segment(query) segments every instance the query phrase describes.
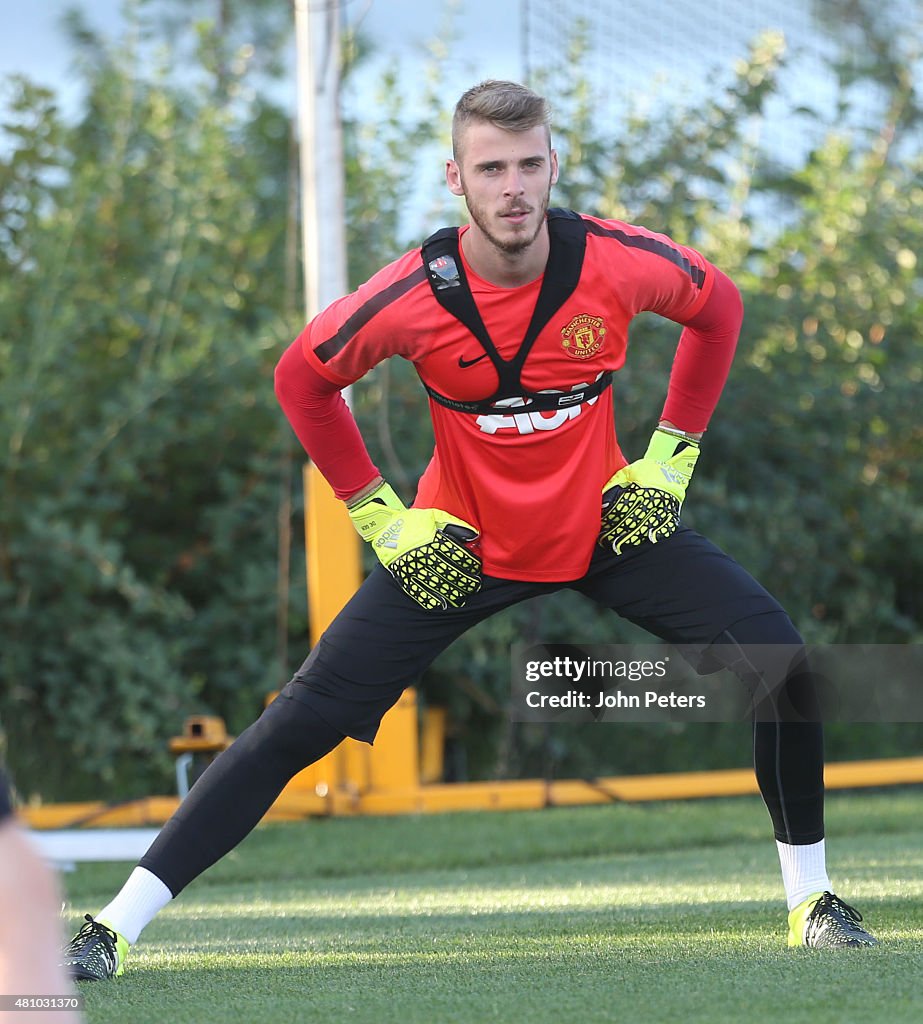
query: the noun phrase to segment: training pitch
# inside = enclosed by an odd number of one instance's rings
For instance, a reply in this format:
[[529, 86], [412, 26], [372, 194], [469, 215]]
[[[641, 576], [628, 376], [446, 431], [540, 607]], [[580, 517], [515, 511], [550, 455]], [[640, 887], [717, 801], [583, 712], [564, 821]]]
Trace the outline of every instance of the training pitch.
[[[147, 928], [118, 981], [82, 985], [88, 1022], [131, 1021], [135, 1024], [353, 1021], [359, 1024], [498, 1024], [558, 1022], [770, 1022], [820, 1024], [885, 1019], [894, 1024], [923, 1020], [923, 792], [897, 789], [862, 795], [834, 794], [828, 798], [828, 860], [837, 893], [860, 909], [883, 946], [873, 950], [825, 952], [785, 949], [785, 903], [767, 814], [757, 799], [374, 819], [312, 821], [259, 828], [232, 854], [191, 886]], [[83, 912], [96, 912], [124, 880], [131, 865], [90, 864], [66, 876], [68, 928], [75, 931]]]

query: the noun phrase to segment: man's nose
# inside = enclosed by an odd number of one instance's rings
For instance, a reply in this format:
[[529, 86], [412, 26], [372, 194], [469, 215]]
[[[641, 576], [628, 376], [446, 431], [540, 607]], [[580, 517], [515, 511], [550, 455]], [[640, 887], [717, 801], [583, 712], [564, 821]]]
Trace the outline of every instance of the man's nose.
[[508, 172], [504, 181], [504, 194], [511, 197], [518, 196], [524, 193], [524, 187], [521, 173], [517, 167]]

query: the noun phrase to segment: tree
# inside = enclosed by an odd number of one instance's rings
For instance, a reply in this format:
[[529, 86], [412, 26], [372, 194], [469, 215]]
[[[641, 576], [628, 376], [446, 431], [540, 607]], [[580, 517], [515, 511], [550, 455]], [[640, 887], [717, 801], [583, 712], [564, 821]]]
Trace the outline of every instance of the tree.
[[149, 791], [153, 767], [168, 779], [165, 742], [190, 709], [219, 708], [232, 721], [249, 720], [279, 676], [273, 661], [276, 530], [265, 514], [275, 503], [281, 454], [288, 442], [272, 395], [271, 372], [278, 353], [297, 328], [279, 307], [287, 213], [288, 120], [263, 99], [245, 111], [214, 103], [210, 84], [183, 86], [170, 80], [168, 65], [144, 77], [129, 36], [109, 48], [98, 42], [88, 75], [84, 117], [73, 127], [59, 121], [48, 94], [15, 82], [9, 131], [16, 144], [1, 170], [5, 271], [0, 296], [4, 322], [10, 326], [0, 377], [0, 421], [5, 455], [0, 503], [0, 587], [4, 636], [17, 638], [3, 647], [1, 710], [14, 770], [65, 796], [93, 776], [115, 794]]
[[[292, 124], [262, 86], [280, 60], [280, 7], [268, 1], [199, 0], [200, 23], [188, 34], [174, 0], [137, 0], [125, 37], [106, 42], [73, 21], [86, 92], [77, 124], [62, 120], [52, 94], [20, 79], [7, 81], [0, 191], [0, 468], [0, 718], [20, 786], [57, 797], [138, 794], [170, 785], [165, 743], [190, 710], [224, 714], [233, 732], [250, 722], [285, 668], [273, 659], [277, 597], [275, 514], [295, 444], [271, 394], [273, 364], [301, 327], [293, 257]], [[710, 101], [695, 108], [630, 113], [616, 131], [597, 123], [598, 100], [580, 72], [583, 34], [550, 73], [558, 114], [556, 136], [567, 170], [554, 202], [646, 224], [700, 248], [740, 284], [748, 311], [739, 353], [683, 513], [777, 591], [810, 642], [909, 643], [921, 639], [920, 587], [921, 429], [912, 415], [920, 376], [917, 333], [923, 299], [917, 262], [923, 249], [923, 162], [914, 56], [866, 18], [875, 65], [844, 61], [839, 119], [803, 159], [785, 162], [759, 144], [757, 127], [786, 72], [784, 39], [763, 36]], [[639, 641], [638, 632], [583, 604], [555, 599], [509, 610], [452, 647], [427, 676], [424, 695], [451, 707], [460, 773], [585, 773], [704, 765], [701, 730], [653, 727], [623, 732], [616, 750], [607, 731], [506, 725], [509, 645], [526, 636], [550, 642]], [[347, 118], [347, 211], [353, 284], [416, 243], [420, 198], [407, 190], [406, 154], [420, 161], [447, 142], [448, 117], [436, 58], [423, 97], [409, 116], [407, 88], [393, 68], [384, 74], [373, 114]], [[432, 451], [423, 398], [411, 366], [397, 362], [377, 369], [354, 390], [355, 409], [373, 457], [407, 498]], [[678, 331], [673, 325], [641, 316], [632, 327], [630, 360], [614, 386], [620, 437], [629, 458], [644, 449]], [[744, 730], [715, 728], [708, 735], [708, 765], [738, 763], [746, 757]], [[287, 581], [291, 638], [305, 646], [304, 581], [299, 572]], [[869, 130], [852, 107], [858, 87], [871, 82], [883, 114]], [[872, 753], [868, 737], [834, 730], [832, 751]], [[432, 221], [458, 220], [441, 200], [434, 160]], [[875, 741], [889, 753], [907, 737], [890, 729]], [[348, 51], [361, 60], [363, 41], [347, 38]]]

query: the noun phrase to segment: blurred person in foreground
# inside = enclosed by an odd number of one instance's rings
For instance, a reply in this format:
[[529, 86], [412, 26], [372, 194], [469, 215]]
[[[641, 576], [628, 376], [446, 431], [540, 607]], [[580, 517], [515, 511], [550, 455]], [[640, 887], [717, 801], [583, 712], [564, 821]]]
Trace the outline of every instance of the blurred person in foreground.
[[0, 1019], [6, 1024], [14, 1024], [18, 1021], [33, 1024], [76, 1022], [84, 1019], [77, 1011], [54, 1005], [57, 997], [72, 998], [75, 994], [67, 971], [58, 964], [56, 952], [61, 940], [60, 900], [54, 872], [43, 860], [22, 827], [14, 818], [7, 779], [0, 767], [0, 932]]
[[[476, 623], [520, 601], [562, 589], [574, 590], [679, 647], [701, 672], [728, 666], [753, 693], [766, 684], [799, 713], [754, 715], [754, 761], [758, 784], [772, 820], [788, 907], [788, 945], [855, 949], [876, 944], [857, 911], [833, 893], [825, 865], [823, 735], [810, 671], [802, 667], [778, 681], [771, 651], [803, 649], [802, 639], [779, 603], [734, 560], [680, 521], [680, 509], [732, 360], [744, 310], [735, 284], [700, 253], [648, 228], [548, 207], [559, 171], [546, 100], [516, 83], [488, 81], [463, 94], [453, 116], [453, 156], [445, 164], [448, 189], [466, 201], [471, 223], [439, 232], [317, 315], [279, 360], [275, 390], [294, 430], [380, 561], [275, 701], [204, 773], [114, 899], [86, 922], [68, 949], [67, 960], [76, 977], [105, 979], [122, 973], [129, 946], [158, 911], [252, 830], [292, 776], [349, 737], [372, 743], [382, 717], [443, 649]], [[412, 361], [428, 396], [436, 449], [409, 509], [375, 468], [340, 391], [391, 355]], [[644, 456], [629, 462], [619, 447], [613, 422], [629, 322], [640, 311], [652, 311], [683, 326], [672, 365], [663, 367], [666, 400]]]

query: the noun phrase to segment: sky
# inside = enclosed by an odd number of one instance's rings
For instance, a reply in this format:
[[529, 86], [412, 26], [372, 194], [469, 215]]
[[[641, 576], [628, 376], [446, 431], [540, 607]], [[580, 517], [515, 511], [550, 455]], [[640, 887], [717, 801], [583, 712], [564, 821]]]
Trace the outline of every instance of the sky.
[[[615, 127], [629, 104], [649, 105], [659, 100], [691, 106], [732, 79], [735, 66], [759, 31], [769, 28], [784, 31], [788, 49], [781, 94], [772, 99], [759, 129], [762, 142], [771, 150], [798, 162], [835, 118], [836, 84], [823, 59], [832, 52], [832, 41], [818, 28], [810, 13], [816, 0], [713, 0], [706, 10], [670, 0], [623, 0], [351, 0], [342, 0], [348, 23], [358, 23], [376, 47], [376, 56], [351, 80], [346, 103], [362, 105], [378, 83], [382, 67], [392, 59], [400, 60], [402, 84], [411, 104], [424, 60], [421, 47], [438, 36], [450, 11], [457, 37], [440, 63], [448, 110], [465, 88], [486, 77], [524, 80], [523, 7], [528, 9], [529, 60], [533, 66], [558, 58], [578, 16], [592, 25], [592, 51], [582, 64], [597, 92], [600, 123]], [[80, 93], [69, 70], [73, 52], [60, 23], [66, 10], [77, 6], [93, 26], [112, 36], [120, 31], [123, 0], [34, 0], [30, 3], [6, 4], [0, 42], [0, 78], [17, 71], [56, 90], [64, 114], [77, 110]], [[291, 80], [280, 85], [274, 99], [294, 107], [296, 97], [293, 47]], [[883, 15], [898, 10], [922, 11], [923, 0], [882, 0]], [[791, 111], [807, 101], [824, 115], [821, 124], [792, 115]], [[195, 11], [208, 9], [206, 0], [200, 0]], [[869, 120], [875, 123], [874, 95]]]
[[[676, 95], [685, 98], [705, 89], [711, 69], [719, 69], [727, 80], [735, 60], [745, 54], [749, 39], [767, 24], [785, 28], [795, 44], [807, 34], [807, 0], [715, 0], [708, 16], [666, 0], [618, 4], [605, 0], [526, 0], [533, 65], [560, 55], [561, 39], [567, 36], [579, 15], [593, 24], [594, 44], [604, 48], [584, 67], [608, 104], [604, 115], [613, 123], [629, 98]], [[345, 17], [373, 40], [377, 54], [351, 82], [346, 103], [362, 103], [363, 91], [370, 94], [385, 63], [396, 58], [401, 62], [401, 77], [412, 103], [414, 80], [420, 78], [422, 44], [436, 38], [445, 25], [447, 12], [455, 11], [452, 23], [458, 36], [440, 64], [448, 110], [464, 89], [485, 77], [524, 80], [526, 70], [523, 49], [523, 2], [513, 0], [344, 0]], [[74, 53], [60, 24], [66, 10], [77, 6], [93, 26], [112, 36], [120, 30], [123, 0], [34, 0], [23, 4], [7, 4], [0, 39], [0, 77], [17, 71], [40, 83], [54, 87], [65, 115], [78, 108], [81, 93], [68, 69]], [[290, 83], [279, 85], [278, 101], [295, 105], [294, 65]]]
[[[64, 11], [71, 5], [60, 0], [40, 0], [27, 4], [7, 4], [3, 17], [3, 30], [0, 34], [0, 74], [22, 73], [42, 84], [58, 86], [65, 83], [67, 65], [71, 55], [70, 48], [58, 26], [58, 22]], [[93, 0], [93, 8], [99, 13], [91, 19], [97, 24], [117, 24], [121, 0]]]
[[[603, 85], [627, 81], [632, 85], [668, 79], [692, 83], [712, 66], [730, 68], [735, 58], [744, 54], [748, 40], [765, 26], [783, 28], [796, 48], [810, 35], [809, 0], [715, 0], [704, 16], [699, 7], [685, 7], [670, 0], [622, 4], [599, 0], [529, 0], [529, 36], [533, 48], [544, 58], [571, 29], [579, 16], [593, 23], [595, 36], [606, 48], [607, 60], [594, 63]], [[401, 59], [406, 74], [411, 77], [420, 63], [420, 43], [435, 37], [445, 23], [446, 11], [456, 11], [453, 22], [459, 37], [445, 60], [447, 87], [457, 93], [484, 77], [522, 79], [524, 75], [522, 2], [512, 0], [343, 0], [346, 20], [360, 23], [380, 53], [377, 66], [394, 55]], [[71, 49], [59, 24], [65, 11], [77, 6], [94, 26], [113, 33], [118, 31], [123, 0], [34, 0], [23, 4], [7, 3], [0, 40], [0, 75], [19, 71], [42, 83], [56, 86], [67, 95]]]
[[[34, 0], [30, 3], [6, 5], [0, 37], [0, 76], [16, 72], [68, 94], [68, 66], [73, 52], [59, 24], [66, 10], [76, 7], [82, 11], [93, 27], [117, 33], [123, 0]], [[460, 38], [447, 63], [451, 86], [461, 93], [471, 82], [487, 76], [519, 78], [522, 71], [519, 26], [519, 3], [515, 0], [464, 0], [464, 14], [457, 19]], [[379, 67], [386, 56], [397, 56], [410, 68], [419, 63], [419, 45], [437, 34], [450, 4], [422, 2], [418, 0], [346, 0], [346, 15], [350, 23], [358, 19], [380, 49]]]
[[[729, 74], [735, 60], [745, 54], [748, 42], [764, 27], [784, 30], [792, 53], [823, 52], [825, 40], [815, 30], [810, 13], [813, 0], [714, 0], [705, 14], [699, 6], [678, 5], [672, 0], [614, 3], [609, 0], [526, 0], [533, 64], [560, 51], [560, 39], [568, 34], [578, 17], [585, 17], [593, 26], [594, 41], [602, 55], [590, 62], [595, 84], [613, 99], [625, 94], [668, 89], [693, 92], [715, 73]], [[358, 22], [375, 44], [379, 55], [366, 72], [369, 82], [387, 58], [400, 58], [404, 77], [411, 81], [421, 65], [420, 46], [444, 28], [447, 11], [455, 11], [453, 23], [459, 36], [442, 63], [447, 88], [453, 99], [471, 84], [485, 77], [523, 79], [523, 0], [342, 0], [348, 22]], [[112, 34], [118, 33], [123, 0], [34, 0], [30, 3], [6, 3], [0, 42], [0, 76], [16, 71], [60, 91], [66, 111], [77, 95], [67, 76], [72, 51], [60, 24], [67, 9], [77, 6], [92, 25]], [[801, 87], [816, 100], [821, 82], [810, 79]]]
[[[785, 32], [791, 55], [801, 53], [798, 72], [790, 74], [791, 89], [820, 101], [830, 88], [817, 71], [826, 40], [816, 32], [810, 13], [814, 0], [713, 0], [705, 13], [699, 6], [677, 5], [674, 0], [614, 3], [610, 0], [389, 0], [342, 0], [347, 21], [360, 24], [379, 54], [363, 71], [368, 90], [378, 79], [378, 72], [389, 59], [399, 58], [405, 84], [419, 77], [422, 43], [435, 38], [446, 23], [447, 12], [454, 11], [453, 25], [458, 36], [441, 64], [449, 108], [464, 89], [485, 77], [523, 79], [527, 71], [523, 50], [523, 7], [528, 8], [528, 35], [533, 65], [561, 55], [561, 43], [580, 16], [591, 23], [595, 53], [584, 67], [607, 106], [610, 121], [629, 99], [672, 96], [692, 102], [717, 80], [729, 80], [735, 61], [746, 54], [748, 44], [762, 28], [779, 28]], [[77, 106], [80, 94], [68, 73], [73, 51], [60, 25], [66, 10], [77, 6], [92, 25], [111, 35], [119, 33], [123, 0], [34, 0], [26, 3], [7, 3], [0, 40], [0, 78], [15, 71], [56, 89], [65, 113]], [[295, 100], [294, 67], [291, 84], [282, 86], [281, 101]], [[208, 9], [207, 2], [193, 5], [196, 13]], [[781, 124], [781, 132], [793, 136], [789, 127]], [[361, 96], [362, 78], [355, 82]]]

